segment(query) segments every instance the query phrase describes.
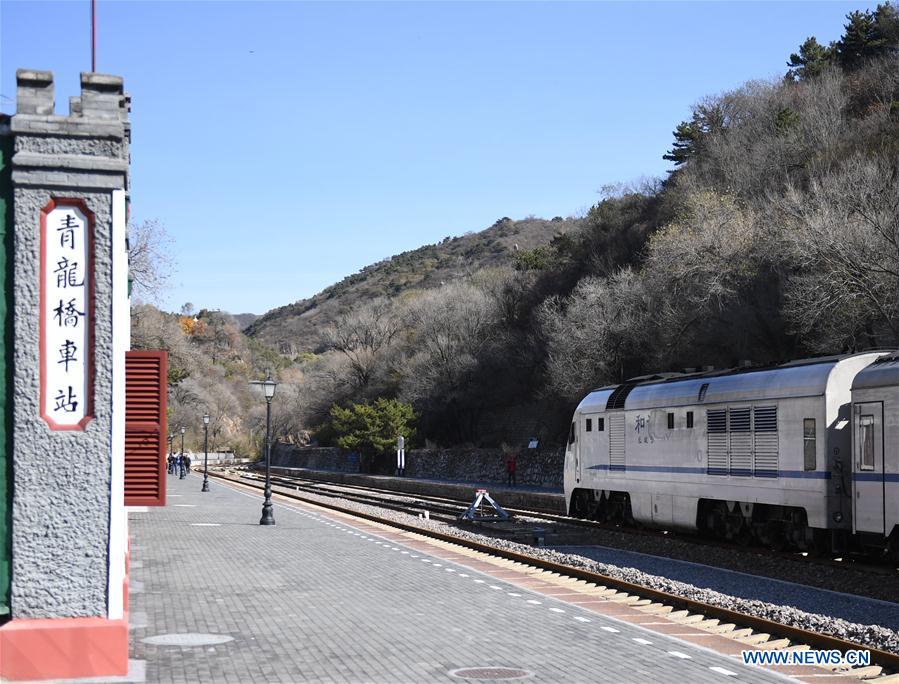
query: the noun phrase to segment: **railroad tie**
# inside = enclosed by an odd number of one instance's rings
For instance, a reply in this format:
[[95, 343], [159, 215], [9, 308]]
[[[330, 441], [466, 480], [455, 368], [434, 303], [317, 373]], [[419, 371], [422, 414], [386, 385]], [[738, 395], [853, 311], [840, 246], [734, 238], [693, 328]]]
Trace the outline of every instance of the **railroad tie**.
[[745, 637], [738, 638], [737, 641], [749, 645], [755, 646], [767, 642], [770, 638], [770, 634], [764, 633], [756, 633]]
[[873, 677], [878, 677], [882, 672], [882, 666], [873, 665], [864, 667], [848, 670], [847, 674], [854, 676], [860, 679], [869, 679]]
[[673, 611], [673, 607], [671, 606], [659, 603], [651, 603], [648, 605], [638, 607], [642, 612], [653, 615], [664, 615]]

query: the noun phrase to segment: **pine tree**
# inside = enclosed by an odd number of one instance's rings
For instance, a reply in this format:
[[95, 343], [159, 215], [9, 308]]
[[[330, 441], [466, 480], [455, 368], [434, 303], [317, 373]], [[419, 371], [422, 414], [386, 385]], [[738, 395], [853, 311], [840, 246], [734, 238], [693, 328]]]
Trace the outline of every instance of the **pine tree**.
[[842, 68], [849, 71], [859, 68], [872, 58], [878, 55], [883, 40], [876, 29], [875, 16], [871, 11], [854, 11], [846, 16], [848, 22], [845, 26], [845, 33], [836, 46], [837, 59]]
[[702, 130], [695, 120], [690, 122], [684, 121], [679, 124], [673, 133], [675, 140], [672, 146], [673, 149], [663, 156], [663, 159], [671, 161], [677, 166], [684, 164], [692, 157], [696, 150], [696, 147], [702, 135]]
[[673, 133], [675, 140], [671, 149], [667, 154], [663, 155], [663, 159], [674, 162], [676, 166], [682, 165], [697, 154], [700, 145], [703, 139], [710, 134], [724, 131], [729, 123], [728, 105], [724, 102], [717, 101], [699, 104], [695, 106], [691, 121], [681, 122]]
[[878, 5], [874, 13], [875, 35], [878, 51], [883, 54], [899, 54], [899, 11], [893, 3], [888, 2]]
[[787, 64], [791, 68], [787, 75], [796, 80], [807, 80], [818, 76], [828, 64], [833, 64], [835, 49], [833, 44], [826, 47], [821, 45], [814, 36], [806, 39], [799, 49], [799, 53], [792, 53]]

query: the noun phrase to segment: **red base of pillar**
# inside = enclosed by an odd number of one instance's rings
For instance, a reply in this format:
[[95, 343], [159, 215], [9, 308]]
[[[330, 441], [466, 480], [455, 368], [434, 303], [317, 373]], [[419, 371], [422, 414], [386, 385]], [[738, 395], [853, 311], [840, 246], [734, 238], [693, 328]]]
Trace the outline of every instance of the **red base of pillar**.
[[129, 645], [127, 620], [109, 620], [102, 618], [59, 618], [55, 619], [15, 619], [0, 627], [0, 678], [16, 680], [65, 679], [72, 678], [123, 675], [127, 674]]

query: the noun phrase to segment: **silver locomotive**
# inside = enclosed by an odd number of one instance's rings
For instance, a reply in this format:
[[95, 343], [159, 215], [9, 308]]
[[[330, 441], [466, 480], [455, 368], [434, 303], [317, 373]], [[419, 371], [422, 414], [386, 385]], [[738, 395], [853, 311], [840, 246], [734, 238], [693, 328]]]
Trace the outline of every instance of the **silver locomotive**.
[[592, 391], [578, 404], [570, 428], [565, 460], [564, 487], [569, 513], [575, 516], [637, 523], [667, 529], [697, 530], [734, 540], [754, 538], [766, 544], [839, 549], [853, 539], [874, 546], [899, 546], [899, 353], [870, 352], [797, 361], [771, 367], [699, 373], [648, 376]]

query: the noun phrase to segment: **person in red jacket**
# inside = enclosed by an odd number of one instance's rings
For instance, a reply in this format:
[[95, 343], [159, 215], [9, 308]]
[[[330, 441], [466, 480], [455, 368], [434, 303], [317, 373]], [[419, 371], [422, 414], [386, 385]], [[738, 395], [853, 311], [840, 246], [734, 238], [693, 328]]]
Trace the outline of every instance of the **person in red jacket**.
[[507, 484], [514, 487], [516, 483], [517, 456], [515, 452], [510, 452], [507, 456], [506, 464], [507, 480]]

